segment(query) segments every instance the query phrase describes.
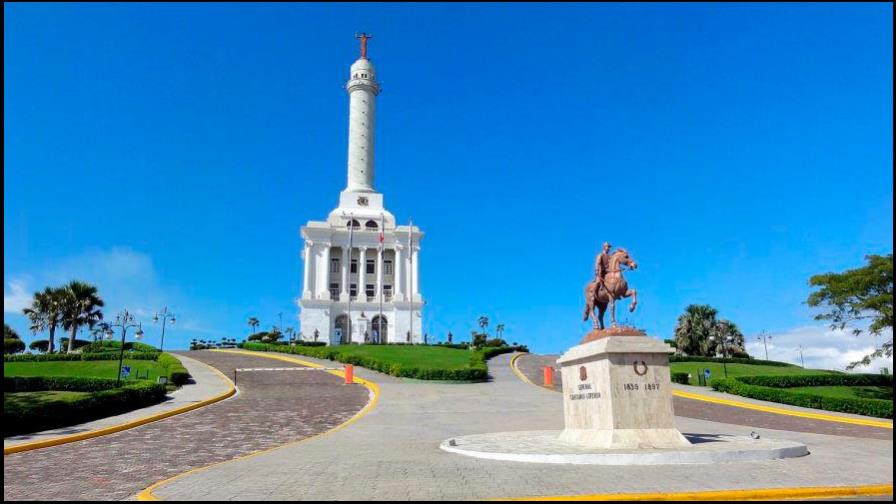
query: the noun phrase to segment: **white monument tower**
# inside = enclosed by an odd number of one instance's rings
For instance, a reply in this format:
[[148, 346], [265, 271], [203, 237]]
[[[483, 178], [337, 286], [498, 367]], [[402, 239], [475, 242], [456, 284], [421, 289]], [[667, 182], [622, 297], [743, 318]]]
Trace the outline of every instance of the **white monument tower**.
[[423, 343], [422, 324], [423, 299], [419, 292], [418, 258], [422, 233], [416, 226], [397, 226], [394, 216], [383, 206], [383, 195], [374, 189], [374, 142], [376, 98], [380, 91], [373, 64], [367, 57], [367, 43], [371, 36], [362, 33], [356, 36], [361, 42], [361, 55], [351, 66], [350, 78], [345, 87], [349, 97], [349, 130], [347, 186], [340, 194], [338, 207], [332, 211], [326, 221], [310, 221], [302, 228], [304, 269], [303, 290], [299, 300], [302, 340], [324, 342], [328, 344], [363, 343]]

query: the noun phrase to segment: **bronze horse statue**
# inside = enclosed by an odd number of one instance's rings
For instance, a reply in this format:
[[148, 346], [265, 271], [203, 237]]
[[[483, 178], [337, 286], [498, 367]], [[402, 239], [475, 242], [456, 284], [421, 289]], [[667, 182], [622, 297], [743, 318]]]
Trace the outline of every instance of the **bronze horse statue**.
[[[609, 305], [611, 316], [611, 325], [616, 327], [615, 310], [615, 300], [632, 297], [632, 301], [628, 311], [633, 312], [637, 305], [637, 293], [635, 289], [630, 289], [622, 273], [624, 265], [633, 270], [637, 268], [636, 262], [631, 258], [626, 250], [618, 247], [611, 255], [609, 259], [609, 267], [604, 278], [604, 286], [596, 293], [597, 280], [590, 282], [585, 289], [585, 299], [586, 303], [583, 318], [585, 322], [592, 316], [594, 323], [594, 329], [605, 329], [603, 318]], [[596, 307], [599, 312], [596, 317], [594, 311]]]

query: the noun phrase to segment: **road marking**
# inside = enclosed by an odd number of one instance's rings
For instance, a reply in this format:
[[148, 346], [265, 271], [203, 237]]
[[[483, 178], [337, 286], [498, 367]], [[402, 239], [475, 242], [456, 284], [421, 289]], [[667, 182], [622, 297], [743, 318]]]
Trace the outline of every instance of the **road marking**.
[[[328, 435], [344, 428], [359, 420], [373, 410], [378, 402], [380, 394], [378, 385], [374, 382], [354, 376], [354, 383], [359, 383], [369, 390], [371, 397], [366, 406], [352, 417], [338, 426], [324, 432], [305, 438], [278, 446], [258, 451], [231, 459], [191, 470], [153, 484], [142, 491], [136, 497], [138, 501], [154, 501], [163, 500], [152, 494], [157, 489], [183, 477], [227, 463], [250, 458], [290, 446], [295, 445]], [[240, 350], [211, 350], [217, 352], [246, 355], [284, 361], [303, 365], [323, 370], [324, 366], [311, 362], [292, 357]], [[336, 376], [344, 378], [344, 372], [338, 369], [326, 371]]]
[[816, 499], [840, 497], [875, 496], [893, 495], [893, 484], [880, 485], [833, 487], [807, 487], [709, 491], [663, 493], [629, 493], [528, 497], [508, 499], [492, 499], [496, 500], [531, 501], [675, 501], [690, 500], [713, 501], [756, 500], [804, 499]]
[[[847, 417], [828, 414], [799, 411], [750, 403], [741, 401], [719, 398], [673, 389], [672, 394], [679, 397], [729, 406], [759, 411], [786, 416], [791, 416], [838, 423], [844, 423], [878, 428], [893, 429], [893, 423], [885, 421]], [[512, 371], [524, 382], [544, 389], [553, 390], [533, 383], [517, 368], [516, 361], [525, 354], [518, 354], [511, 359], [510, 364]]]
[[323, 367], [319, 368], [297, 367], [282, 367], [278, 368], [238, 368], [234, 371], [240, 372], [263, 371], [304, 371], [341, 370], [344, 368], [329, 368]]
[[893, 423], [884, 421], [847, 417], [818, 413], [791, 410], [739, 401], [713, 397], [695, 393], [678, 390], [673, 390], [673, 395], [684, 398], [713, 403], [787, 416], [792, 416], [825, 421], [851, 424], [889, 429], [893, 429]]
[[233, 382], [217, 369], [207, 364], [201, 363], [210, 368], [229, 384], [229, 389], [223, 393], [211, 398], [174, 409], [158, 413], [120, 424], [91, 431], [27, 443], [20, 444], [4, 448], [4, 455], [7, 455], [65, 444], [103, 436], [123, 431], [194, 410], [220, 401], [232, 396], [237, 392]]

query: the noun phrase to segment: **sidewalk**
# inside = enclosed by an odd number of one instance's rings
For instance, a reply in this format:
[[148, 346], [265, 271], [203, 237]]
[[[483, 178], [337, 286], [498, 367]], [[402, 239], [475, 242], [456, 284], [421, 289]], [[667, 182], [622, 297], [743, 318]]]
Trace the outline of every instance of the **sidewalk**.
[[191, 358], [176, 354], [172, 354], [182, 362], [192, 377], [192, 382], [171, 393], [165, 401], [148, 407], [135, 410], [119, 415], [104, 418], [82, 424], [34, 433], [11, 436], [4, 439], [4, 448], [66, 436], [83, 433], [127, 423], [153, 415], [162, 413], [210, 399], [226, 392], [231, 388], [231, 384], [211, 368], [204, 364]]

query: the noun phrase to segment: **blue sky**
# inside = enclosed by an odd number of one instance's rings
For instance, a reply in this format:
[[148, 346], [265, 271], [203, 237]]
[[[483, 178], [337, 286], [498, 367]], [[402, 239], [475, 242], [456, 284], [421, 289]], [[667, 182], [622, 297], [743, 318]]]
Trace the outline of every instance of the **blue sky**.
[[[639, 311], [624, 318], [659, 337], [670, 337], [678, 315], [689, 303], [710, 303], [752, 338], [763, 329], [779, 336], [775, 358], [794, 361], [793, 345], [818, 346], [818, 365], [863, 351], [872, 341], [826, 332], [804, 304], [811, 274], [860, 266], [865, 254], [893, 251], [892, 8], [891, 4], [623, 5], [258, 4], [100, 5], [4, 4], [4, 319], [26, 333], [19, 309], [34, 290], [77, 277], [97, 283], [112, 312], [126, 306], [148, 321], [150, 313], [168, 304], [181, 318], [165, 340], [182, 348], [193, 338], [243, 337], [248, 316], [296, 327], [302, 271], [300, 225], [323, 218], [335, 207], [346, 176], [347, 98], [341, 87], [357, 54], [356, 31], [372, 32], [370, 51], [384, 89], [378, 100], [376, 187], [400, 222], [412, 218], [426, 233], [421, 252], [421, 288], [428, 301], [424, 328], [434, 336], [467, 336], [481, 313], [506, 326], [506, 336], [542, 352], [559, 352], [576, 343], [588, 327], [580, 321], [583, 285], [590, 279], [594, 254], [605, 239], [627, 248], [642, 267], [627, 277], [640, 294]], [[159, 328], [146, 326], [151, 343]]]

